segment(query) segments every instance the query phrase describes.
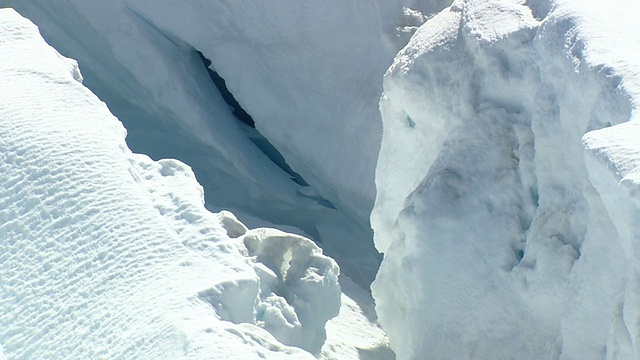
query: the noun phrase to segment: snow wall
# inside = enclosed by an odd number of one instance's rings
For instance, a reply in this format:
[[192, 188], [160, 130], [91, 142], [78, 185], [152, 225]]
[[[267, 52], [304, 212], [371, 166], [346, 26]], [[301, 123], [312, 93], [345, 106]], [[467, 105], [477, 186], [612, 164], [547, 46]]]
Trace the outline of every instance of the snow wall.
[[638, 275], [638, 171], [640, 135], [636, 118], [638, 62], [632, 49], [639, 41], [619, 39], [638, 33], [637, 24], [620, 10], [630, 11], [627, 3], [561, 2], [458, 1], [425, 23], [406, 45], [384, 77], [384, 92], [380, 105], [384, 126], [381, 150], [376, 171], [377, 198], [372, 217], [376, 246], [386, 254], [372, 289], [381, 322], [399, 359], [556, 359], [637, 359], [640, 352], [640, 323]]

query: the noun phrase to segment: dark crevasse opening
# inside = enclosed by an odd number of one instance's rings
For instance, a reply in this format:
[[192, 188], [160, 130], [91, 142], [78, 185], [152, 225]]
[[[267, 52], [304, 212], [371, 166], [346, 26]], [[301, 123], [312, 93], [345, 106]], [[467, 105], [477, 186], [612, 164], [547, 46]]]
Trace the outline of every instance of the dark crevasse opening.
[[243, 129], [249, 138], [271, 161], [288, 174], [292, 180], [301, 186], [309, 186], [302, 176], [291, 169], [282, 155], [255, 127], [255, 123], [253, 119], [241, 106], [234, 96], [229, 90], [224, 79], [211, 67], [212, 61], [204, 56], [200, 51], [196, 50], [198, 55], [206, 69], [211, 80], [220, 93], [224, 101], [228, 104], [231, 109], [233, 114], [238, 121], [244, 125]]
[[254, 129], [255, 127], [255, 123], [253, 119], [240, 105], [233, 95], [228, 89], [226, 85], [226, 81], [215, 71], [211, 69], [212, 61], [205, 57], [201, 52], [196, 50], [199, 56], [206, 68], [209, 76], [215, 86], [219, 91], [223, 99], [230, 107], [234, 115], [238, 120]]

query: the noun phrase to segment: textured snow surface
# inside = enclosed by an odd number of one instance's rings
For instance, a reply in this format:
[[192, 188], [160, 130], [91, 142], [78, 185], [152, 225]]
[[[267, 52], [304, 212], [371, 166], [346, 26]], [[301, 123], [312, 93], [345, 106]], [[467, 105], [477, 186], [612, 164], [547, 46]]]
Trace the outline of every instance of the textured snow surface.
[[82, 85], [76, 62], [61, 56], [41, 39], [35, 26], [11, 10], [0, 10], [0, 215], [0, 340], [3, 356], [14, 359], [124, 358], [131, 359], [189, 358], [210, 359], [314, 358], [307, 352], [281, 344], [286, 343], [318, 352], [324, 338], [324, 323], [339, 312], [340, 296], [337, 265], [308, 239], [270, 229], [247, 230], [230, 212], [212, 214], [204, 208], [202, 191], [189, 167], [176, 160], [151, 161], [147, 156], [132, 154], [124, 142], [125, 130], [104, 104]]
[[552, 358], [575, 359], [636, 359], [640, 350], [640, 321], [637, 264], [640, 214], [637, 201], [640, 152], [638, 126], [634, 117], [638, 93], [638, 8], [627, 2], [604, 3], [593, 1], [477, 1], [459, 1], [426, 22], [397, 56], [384, 78], [384, 94], [380, 103], [384, 126], [381, 152], [376, 172], [377, 198], [372, 218], [377, 247], [386, 253], [373, 288], [377, 311], [399, 359], [449, 358], [454, 359], [531, 359]]

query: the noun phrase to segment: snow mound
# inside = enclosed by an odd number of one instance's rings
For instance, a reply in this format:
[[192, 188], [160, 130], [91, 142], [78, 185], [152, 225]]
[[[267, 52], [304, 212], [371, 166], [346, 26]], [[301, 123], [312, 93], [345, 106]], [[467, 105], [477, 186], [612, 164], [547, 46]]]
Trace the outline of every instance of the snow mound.
[[[100, 101], [79, 82], [82, 78], [74, 61], [62, 57], [41, 39], [35, 26], [11, 10], [0, 10], [0, 173], [0, 315], [0, 340], [5, 357], [13, 359], [125, 358], [130, 359], [188, 358], [271, 359], [314, 359], [308, 352], [281, 344], [266, 329], [278, 336], [288, 324], [275, 321], [259, 323], [255, 317], [269, 293], [283, 293], [277, 305], [300, 319], [300, 333], [311, 334], [314, 347], [324, 340], [323, 323], [337, 312], [340, 302], [337, 265], [306, 238], [280, 233], [249, 231], [229, 213], [212, 214], [204, 208], [203, 192], [189, 167], [176, 160], [153, 161], [146, 156], [133, 154], [124, 143], [125, 129]], [[292, 263], [281, 282], [263, 284], [255, 262], [239, 238], [251, 234], [266, 244], [272, 253], [292, 253]], [[320, 305], [315, 297], [325, 300]]]
[[298, 346], [315, 352], [319, 351], [326, 338], [324, 326], [327, 320], [338, 315], [341, 293], [338, 281], [339, 269], [333, 260], [322, 255], [320, 248], [306, 238], [289, 234], [273, 229], [252, 229], [241, 237], [248, 254], [254, 262], [253, 266], [260, 279], [260, 302], [257, 307], [256, 319], [259, 325], [267, 329], [283, 343]]
[[[531, 2], [531, 8], [519, 1], [457, 1], [424, 24], [397, 57], [384, 78], [384, 94], [380, 103], [383, 120], [383, 139], [376, 174], [377, 198], [372, 217], [376, 246], [386, 254], [372, 288], [380, 320], [399, 359], [443, 358], [518, 359], [562, 358], [571, 359], [631, 358], [638, 348], [638, 297], [635, 265], [638, 210], [634, 195], [638, 153], [636, 121], [629, 122], [634, 105], [632, 73], [612, 70], [620, 63], [600, 63], [613, 57], [603, 52], [599, 21], [592, 8], [605, 13], [618, 12], [593, 4]], [[585, 152], [583, 142], [595, 157]]]

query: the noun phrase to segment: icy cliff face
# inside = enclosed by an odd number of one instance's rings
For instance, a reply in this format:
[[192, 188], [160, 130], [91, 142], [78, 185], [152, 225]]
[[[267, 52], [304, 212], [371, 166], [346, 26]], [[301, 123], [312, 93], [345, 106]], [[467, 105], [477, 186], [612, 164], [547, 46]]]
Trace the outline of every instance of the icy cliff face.
[[308, 239], [270, 229], [249, 230], [228, 212], [213, 214], [204, 209], [203, 193], [189, 167], [175, 160], [153, 161], [146, 156], [134, 154], [126, 147], [124, 128], [99, 99], [83, 86], [76, 62], [62, 57], [43, 41], [34, 25], [11, 10], [0, 10], [0, 251], [0, 339], [2, 351], [10, 359], [128, 358], [135, 359], [185, 358], [292, 359], [314, 358], [309, 352], [283, 345], [288, 343], [318, 353], [325, 338], [324, 323], [339, 312], [340, 296], [337, 264]]
[[[408, 9], [408, 5], [430, 14], [446, 6], [447, 1], [410, 1], [402, 0], [361, 2], [335, 0], [319, 3], [288, 1], [273, 3], [225, 1], [191, 1], [187, 4], [170, 1], [126, 0], [127, 7], [169, 38], [178, 39], [201, 51], [213, 61], [212, 65], [229, 83], [229, 87], [255, 119], [257, 127], [283, 154], [293, 167], [324, 196], [358, 221], [367, 220], [375, 197], [373, 179], [381, 132], [377, 101], [381, 92], [381, 78], [396, 52], [405, 44], [413, 29], [423, 23], [425, 14]], [[327, 138], [317, 134], [331, 134], [331, 144], [327, 145]]]
[[[634, 358], [638, 348], [637, 276], [636, 255], [638, 208], [633, 195], [637, 190], [637, 126], [632, 117], [636, 105], [633, 54], [613, 63], [609, 39], [616, 41], [615, 33], [597, 32], [599, 21], [607, 25], [612, 10], [593, 4], [530, 2], [529, 6], [517, 1], [457, 1], [420, 28], [385, 75], [384, 94], [380, 103], [384, 127], [382, 145], [376, 175], [378, 195], [372, 217], [377, 247], [386, 254], [373, 288], [379, 316], [400, 359], [442, 358], [519, 359], [560, 358], [573, 359]], [[631, 24], [624, 34], [637, 32]]]

